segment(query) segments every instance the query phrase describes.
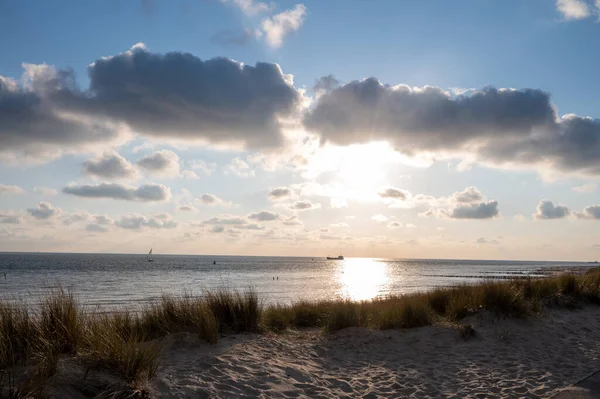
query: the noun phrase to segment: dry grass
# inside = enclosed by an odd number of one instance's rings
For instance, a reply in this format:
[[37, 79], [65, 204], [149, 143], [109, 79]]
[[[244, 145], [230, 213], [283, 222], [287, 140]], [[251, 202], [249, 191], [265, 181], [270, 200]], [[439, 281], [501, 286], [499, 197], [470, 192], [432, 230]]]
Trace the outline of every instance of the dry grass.
[[[209, 343], [216, 343], [222, 333], [260, 332], [264, 329], [279, 332], [291, 328], [305, 328], [316, 327], [331, 332], [350, 327], [365, 327], [377, 329], [391, 329], [421, 327], [440, 320], [456, 321], [484, 309], [497, 317], [525, 317], [548, 306], [572, 306], [585, 303], [600, 303], [600, 267], [583, 275], [562, 275], [541, 279], [532, 279], [484, 283], [436, 289], [430, 292], [391, 297], [361, 302], [338, 300], [308, 302], [304, 301], [286, 306], [261, 306], [257, 294], [252, 291], [241, 293], [222, 289], [200, 298], [189, 295], [176, 296], [164, 296], [138, 313], [86, 314], [72, 293], [59, 289], [43, 298], [37, 311], [32, 314], [24, 304], [0, 302], [0, 396], [21, 397], [43, 397], [44, 383], [57, 372], [59, 356], [76, 356], [89, 363], [119, 373], [132, 389], [139, 389], [153, 377], [157, 369], [160, 349], [156, 339], [176, 332], [193, 332]], [[473, 335], [472, 329], [460, 332], [465, 339]]]

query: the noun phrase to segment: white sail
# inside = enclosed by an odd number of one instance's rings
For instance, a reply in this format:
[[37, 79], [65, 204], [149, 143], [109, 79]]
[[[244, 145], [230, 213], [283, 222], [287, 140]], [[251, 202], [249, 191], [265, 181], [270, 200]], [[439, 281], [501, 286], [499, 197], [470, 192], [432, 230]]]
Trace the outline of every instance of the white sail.
[[153, 261], [152, 254], [152, 250], [151, 248], [148, 254], [147, 259], [149, 261]]

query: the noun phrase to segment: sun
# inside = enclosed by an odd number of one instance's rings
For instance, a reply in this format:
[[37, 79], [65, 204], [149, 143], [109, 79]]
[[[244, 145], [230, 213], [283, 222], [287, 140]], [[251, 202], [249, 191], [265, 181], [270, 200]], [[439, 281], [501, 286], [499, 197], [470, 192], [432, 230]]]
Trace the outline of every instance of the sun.
[[339, 158], [339, 165], [337, 171], [340, 182], [350, 192], [352, 197], [368, 200], [373, 198], [362, 198], [375, 195], [380, 188], [387, 183], [388, 175], [390, 164], [396, 161], [397, 155], [386, 142], [376, 142], [367, 144], [350, 146], [340, 151]]

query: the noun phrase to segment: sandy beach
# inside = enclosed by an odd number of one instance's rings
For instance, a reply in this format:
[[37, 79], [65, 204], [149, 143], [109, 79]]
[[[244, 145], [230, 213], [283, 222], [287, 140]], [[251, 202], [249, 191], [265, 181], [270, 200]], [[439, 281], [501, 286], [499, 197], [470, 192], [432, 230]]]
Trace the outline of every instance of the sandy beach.
[[578, 310], [550, 310], [526, 320], [511, 319], [497, 320], [483, 313], [466, 319], [460, 324], [471, 323], [476, 332], [475, 338], [463, 339], [454, 325], [435, 325], [407, 330], [375, 331], [363, 328], [350, 328], [328, 335], [316, 330], [293, 331], [278, 335], [230, 335], [215, 345], [206, 344], [192, 334], [178, 333], [165, 338], [161, 362], [152, 389], [155, 396], [163, 398], [234, 398], [238, 397], [281, 398], [395, 397], [400, 398], [520, 398], [547, 398], [557, 389], [573, 383], [600, 367], [600, 313], [596, 307], [588, 307]]

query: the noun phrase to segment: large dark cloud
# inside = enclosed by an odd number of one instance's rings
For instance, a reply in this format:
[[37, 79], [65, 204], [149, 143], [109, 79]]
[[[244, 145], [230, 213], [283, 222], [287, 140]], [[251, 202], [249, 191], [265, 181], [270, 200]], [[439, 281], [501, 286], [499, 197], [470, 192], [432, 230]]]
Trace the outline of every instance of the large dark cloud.
[[70, 96], [61, 96], [60, 100], [63, 106], [125, 122], [136, 131], [147, 135], [168, 138], [202, 139], [213, 143], [240, 142], [249, 147], [277, 146], [282, 140], [278, 115], [286, 116], [297, 109], [301, 96], [276, 63], [258, 63], [254, 66], [244, 65], [227, 58], [215, 58], [204, 61], [192, 54], [175, 52], [164, 54], [151, 53], [139, 45], [126, 52], [116, 56], [99, 59], [89, 67], [90, 88], [88, 92]]
[[280, 116], [289, 116], [297, 110], [303, 97], [294, 87], [290, 77], [284, 74], [277, 64], [269, 63], [245, 65], [226, 58], [216, 58], [205, 61], [189, 53], [172, 52], [165, 54], [150, 53], [140, 44], [123, 53], [98, 59], [88, 67], [90, 86], [86, 90], [78, 88], [72, 71], [55, 69], [45, 65], [25, 65], [25, 72], [20, 82], [0, 76], [0, 148], [4, 152], [19, 151], [39, 158], [39, 154], [48, 154], [48, 158], [75, 150], [87, 150], [90, 146], [122, 142], [128, 127], [143, 135], [168, 139], [202, 140], [215, 144], [235, 142], [253, 148], [273, 147], [280, 144], [282, 137]]
[[113, 183], [102, 183], [95, 185], [71, 185], [64, 188], [63, 193], [89, 198], [104, 198], [144, 202], [163, 201], [168, 200], [171, 196], [171, 192], [169, 188], [161, 184], [148, 184], [137, 187], [138, 188], [125, 185]]
[[315, 105], [305, 116], [304, 123], [307, 128], [319, 134], [323, 140], [342, 145], [347, 145], [377, 140], [389, 141], [398, 151], [411, 155], [425, 152], [451, 155], [468, 153], [479, 161], [496, 164], [536, 165], [540, 164], [560, 171], [593, 174], [600, 174], [600, 121], [573, 115], [568, 115], [559, 120], [547, 92], [531, 89], [516, 90], [488, 88], [458, 96], [453, 96], [436, 87], [411, 88], [407, 86], [385, 86], [373, 77], [360, 81], [354, 81], [329, 91], [318, 98]]
[[0, 76], [0, 152], [12, 152], [17, 151], [32, 157], [50, 157], [61, 152], [66, 148], [75, 149], [97, 143], [106, 142], [116, 139], [119, 133], [109, 124], [77, 114], [68, 115], [60, 112], [60, 108], [53, 98], [60, 92], [74, 90], [74, 79], [72, 73], [68, 71], [58, 72], [47, 66], [37, 66], [25, 64], [24, 80], [28, 81], [28, 85], [21, 85], [11, 80]]
[[554, 205], [552, 201], [543, 200], [539, 202], [537, 208], [536, 213], [533, 215], [535, 219], [542, 220], [555, 219], [559, 219], [567, 217], [570, 213], [570, 210], [566, 206], [562, 205]]

